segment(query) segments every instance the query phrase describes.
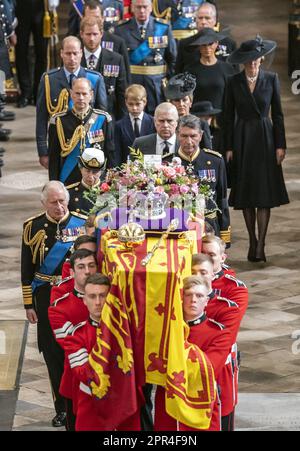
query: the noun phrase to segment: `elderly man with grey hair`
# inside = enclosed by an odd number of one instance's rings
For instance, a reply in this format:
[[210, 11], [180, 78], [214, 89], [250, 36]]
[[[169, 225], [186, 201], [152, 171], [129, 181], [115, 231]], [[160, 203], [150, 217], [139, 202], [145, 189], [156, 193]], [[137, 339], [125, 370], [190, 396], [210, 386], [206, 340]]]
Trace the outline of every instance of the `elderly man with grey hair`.
[[44, 211], [39, 214], [28, 219], [24, 222], [22, 242], [21, 269], [21, 275], [24, 306], [27, 318], [31, 324], [37, 324], [38, 346], [43, 355], [48, 371], [52, 389], [56, 414], [52, 421], [54, 427], [63, 426], [65, 422], [65, 403], [59, 392], [59, 388], [64, 366], [64, 355], [62, 350], [57, 344], [53, 336], [48, 317], [48, 309], [50, 302], [50, 296], [51, 286], [60, 278], [62, 265], [69, 254], [73, 243], [80, 233], [85, 233], [85, 226], [86, 216], [73, 212], [69, 212], [68, 206], [69, 200], [69, 193], [63, 184], [58, 181], [50, 181], [44, 187], [41, 194], [41, 201]]
[[[209, 2], [205, 2], [200, 5], [195, 14], [195, 19], [198, 33], [179, 41], [178, 52], [176, 61], [175, 72], [176, 73], [184, 72], [186, 66], [194, 63], [199, 65], [199, 50], [197, 46], [193, 46], [194, 41], [198, 39], [200, 30], [201, 31], [205, 28], [218, 29], [219, 25], [217, 22], [217, 6]], [[236, 42], [228, 36], [226, 36], [220, 41], [215, 53], [217, 58], [222, 61], [226, 61], [228, 57], [236, 48]]]
[[144, 154], [152, 154], [161, 155], [163, 162], [168, 162], [172, 160], [179, 147], [176, 135], [176, 130], [178, 123], [179, 115], [178, 117], [178, 112], [175, 106], [168, 102], [164, 102], [156, 107], [154, 115], [154, 122], [157, 133], [156, 133], [134, 139], [133, 147], [140, 150]]
[[212, 200], [208, 200], [206, 207], [208, 211], [205, 219], [214, 229], [216, 235], [221, 237], [228, 247], [230, 246], [230, 220], [227, 196], [227, 184], [225, 164], [222, 155], [215, 151], [207, 149], [202, 149], [199, 147], [203, 132], [201, 128], [201, 123], [198, 117], [191, 115], [187, 115], [180, 118], [179, 122], [177, 135], [180, 146], [178, 150], [178, 155], [181, 159], [183, 165], [188, 173], [198, 176], [200, 183], [209, 185], [213, 194]]

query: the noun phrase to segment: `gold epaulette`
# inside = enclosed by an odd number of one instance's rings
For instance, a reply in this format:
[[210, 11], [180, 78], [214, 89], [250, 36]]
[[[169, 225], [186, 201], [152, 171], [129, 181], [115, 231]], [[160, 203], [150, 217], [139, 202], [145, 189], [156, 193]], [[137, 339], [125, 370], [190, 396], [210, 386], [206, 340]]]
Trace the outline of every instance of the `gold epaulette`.
[[24, 223], [26, 223], [33, 220], [34, 219], [35, 219], [45, 214], [45, 212], [42, 212], [25, 220]]
[[103, 110], [97, 109], [93, 109], [93, 113], [94, 112], [97, 114], [102, 114], [106, 116], [107, 122], [113, 121], [112, 120], [112, 119], [111, 115], [107, 112]]
[[86, 215], [84, 215], [75, 211], [73, 211], [69, 212], [73, 215], [82, 219], [86, 219], [89, 217]]
[[220, 158], [222, 158], [222, 154], [218, 152], [211, 149], [204, 148], [203, 150], [207, 153], [213, 154], [214, 155]]
[[68, 190], [78, 186], [78, 184], [79, 186], [81, 182], [79, 181], [80, 182], [76, 182], [67, 186], [66, 185], [66, 189], [68, 189]]

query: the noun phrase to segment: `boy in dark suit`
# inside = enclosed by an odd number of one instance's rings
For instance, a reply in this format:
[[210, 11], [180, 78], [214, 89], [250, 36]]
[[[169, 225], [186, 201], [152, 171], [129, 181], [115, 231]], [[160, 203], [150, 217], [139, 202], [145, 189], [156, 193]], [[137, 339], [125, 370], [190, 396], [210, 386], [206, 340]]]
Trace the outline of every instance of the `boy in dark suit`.
[[128, 112], [122, 119], [116, 122], [115, 133], [115, 144], [116, 158], [119, 165], [126, 163], [129, 153], [128, 147], [132, 146], [133, 143], [137, 137], [144, 136], [155, 133], [155, 129], [153, 117], [143, 111], [147, 103], [147, 96], [145, 88], [141, 85], [133, 84], [126, 89], [125, 94], [125, 101]]

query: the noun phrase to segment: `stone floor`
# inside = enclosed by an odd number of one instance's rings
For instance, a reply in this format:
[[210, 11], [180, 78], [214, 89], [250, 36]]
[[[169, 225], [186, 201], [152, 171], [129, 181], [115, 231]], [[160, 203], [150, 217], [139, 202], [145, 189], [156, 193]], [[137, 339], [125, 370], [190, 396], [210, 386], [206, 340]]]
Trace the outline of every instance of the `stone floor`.
[[[240, 402], [237, 412], [236, 426], [242, 430], [300, 430], [300, 410], [299, 406], [300, 386], [300, 273], [299, 265], [300, 237], [299, 221], [300, 215], [299, 98], [291, 93], [291, 81], [287, 75], [287, 24], [290, 2], [281, 0], [253, 0], [249, 3], [236, 0], [218, 0], [222, 23], [230, 25], [233, 37], [238, 41], [253, 37], [257, 32], [266, 38], [277, 40], [278, 46], [272, 68], [280, 73], [288, 143], [288, 154], [283, 167], [291, 204], [273, 210], [267, 242], [267, 263], [252, 264], [245, 259], [247, 251], [247, 237], [241, 213], [232, 211], [233, 244], [228, 253], [229, 261], [249, 287], [250, 295], [250, 304], [238, 338], [240, 349], [242, 353], [242, 366], [240, 374]], [[6, 145], [5, 165], [0, 183], [0, 266], [0, 413], [0, 430], [55, 430], [49, 426], [53, 414], [50, 391], [46, 369], [36, 347], [35, 326], [29, 326], [27, 336], [24, 359], [15, 360], [9, 383], [3, 382], [8, 360], [7, 351], [12, 340], [18, 343], [17, 348], [21, 350], [24, 331], [24, 311], [22, 307], [19, 269], [22, 226], [24, 220], [40, 211], [39, 197], [41, 187], [47, 178], [46, 172], [38, 165], [34, 140], [35, 112], [33, 106], [22, 110], [15, 110], [18, 118], [8, 126], [14, 131], [10, 140]]]

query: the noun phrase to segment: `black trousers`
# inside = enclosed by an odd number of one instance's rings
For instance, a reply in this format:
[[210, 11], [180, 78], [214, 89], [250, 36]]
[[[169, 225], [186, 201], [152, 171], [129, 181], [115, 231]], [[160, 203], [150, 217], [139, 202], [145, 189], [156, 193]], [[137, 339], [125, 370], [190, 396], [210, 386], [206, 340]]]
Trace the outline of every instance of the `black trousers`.
[[222, 427], [222, 431], [228, 431], [226, 432], [234, 431], [234, 418], [235, 410], [234, 410], [229, 414], [221, 418]]
[[55, 409], [57, 413], [65, 411], [65, 400], [59, 393], [59, 388], [64, 368], [64, 353], [61, 347], [56, 342], [49, 322], [48, 313], [48, 309], [50, 302], [50, 292], [51, 288], [49, 284], [45, 284], [35, 290], [35, 309], [37, 314], [38, 320], [37, 326], [39, 351], [42, 352], [47, 367], [51, 385]]
[[[22, 96], [29, 97], [33, 95], [36, 100], [37, 91], [39, 82], [43, 73], [47, 68], [47, 51], [48, 39], [43, 37], [44, 0], [16, 0], [16, 16], [18, 20], [18, 25], [16, 29], [17, 38], [16, 53], [16, 66], [19, 84]], [[35, 58], [33, 82], [32, 79], [31, 69], [33, 61], [30, 61], [29, 48], [30, 36], [32, 32], [34, 47], [34, 54]]]

